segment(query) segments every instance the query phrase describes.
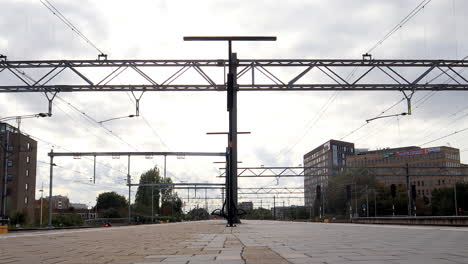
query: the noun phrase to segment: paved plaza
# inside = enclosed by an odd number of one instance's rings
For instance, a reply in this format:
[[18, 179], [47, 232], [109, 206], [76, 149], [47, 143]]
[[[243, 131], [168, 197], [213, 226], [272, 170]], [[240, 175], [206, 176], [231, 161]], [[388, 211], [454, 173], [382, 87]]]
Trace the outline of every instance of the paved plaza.
[[225, 227], [225, 221], [202, 221], [170, 224], [150, 225], [105, 228], [22, 233], [12, 233], [0, 236], [0, 263], [48, 263], [52, 264], [105, 263], [127, 264], [182, 263], [188, 264], [199, 263], [255, 263], [350, 263], [354, 264], [363, 263], [421, 263], [425, 264], [436, 263], [468, 263], [468, 228], [444, 227], [398, 226], [312, 223], [261, 221], [247, 221], [235, 228]]

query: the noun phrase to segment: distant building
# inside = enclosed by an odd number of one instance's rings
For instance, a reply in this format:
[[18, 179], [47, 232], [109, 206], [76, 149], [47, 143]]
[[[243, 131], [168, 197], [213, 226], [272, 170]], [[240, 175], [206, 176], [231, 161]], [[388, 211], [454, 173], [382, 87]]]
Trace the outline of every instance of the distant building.
[[329, 140], [329, 141], [321, 145], [304, 155], [304, 175], [305, 173], [304, 182], [304, 191], [305, 205], [309, 207], [312, 206], [315, 199], [315, 194], [316, 186], [320, 185], [323, 191], [323, 187], [327, 185], [329, 176], [334, 175], [343, 169], [338, 167], [346, 166], [346, 160], [347, 156], [354, 155], [354, 143], [335, 140]]
[[16, 128], [6, 123], [0, 123], [0, 194], [1, 200], [0, 209], [0, 217], [10, 217], [16, 213], [24, 213], [26, 216], [26, 222], [29, 224], [34, 222], [34, 208], [36, 181], [37, 142], [27, 135], [22, 133]]
[[245, 210], [246, 211], [253, 210], [253, 202], [249, 201], [250, 202], [242, 202], [238, 204], [238, 208], [241, 209]]
[[452, 187], [455, 182], [463, 182], [466, 178], [465, 173], [460, 162], [460, 153], [458, 149], [446, 146], [427, 148], [423, 148], [412, 146], [399, 148], [391, 148], [362, 152], [356, 155], [347, 157], [347, 165], [351, 167], [372, 167], [371, 172], [376, 175], [377, 180], [386, 186], [393, 184], [406, 186], [406, 167], [408, 164], [408, 173], [410, 181], [410, 185], [415, 185], [418, 195], [432, 198], [432, 191], [437, 188]]
[[70, 203], [70, 207], [73, 207], [75, 209], [88, 209], [88, 206], [86, 204], [76, 203]]
[[[55, 210], [60, 210], [69, 209], [70, 205], [69, 198], [65, 196], [59, 195], [55, 195], [57, 196], [52, 196], [52, 209]], [[49, 197], [46, 197], [47, 203], [49, 203]]]

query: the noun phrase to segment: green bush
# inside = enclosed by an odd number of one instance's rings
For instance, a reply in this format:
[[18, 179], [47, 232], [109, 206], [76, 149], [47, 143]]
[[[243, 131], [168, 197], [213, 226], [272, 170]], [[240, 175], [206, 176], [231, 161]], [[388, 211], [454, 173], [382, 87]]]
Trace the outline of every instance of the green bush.
[[11, 217], [10, 219], [10, 223], [13, 225], [14, 225], [18, 224], [23, 225], [26, 221], [27, 216], [25, 212], [14, 212]]
[[80, 226], [84, 223], [82, 218], [79, 215], [75, 214], [64, 214], [62, 215], [53, 215], [52, 221], [52, 225], [58, 227], [76, 226]]

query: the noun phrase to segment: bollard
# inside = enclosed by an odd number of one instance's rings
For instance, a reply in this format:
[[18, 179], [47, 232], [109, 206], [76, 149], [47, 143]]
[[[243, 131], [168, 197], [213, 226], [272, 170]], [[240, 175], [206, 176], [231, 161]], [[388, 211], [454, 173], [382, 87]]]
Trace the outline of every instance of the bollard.
[[0, 227], [0, 234], [7, 234], [8, 232], [8, 226], [6, 223], [5, 225], [1, 224]]

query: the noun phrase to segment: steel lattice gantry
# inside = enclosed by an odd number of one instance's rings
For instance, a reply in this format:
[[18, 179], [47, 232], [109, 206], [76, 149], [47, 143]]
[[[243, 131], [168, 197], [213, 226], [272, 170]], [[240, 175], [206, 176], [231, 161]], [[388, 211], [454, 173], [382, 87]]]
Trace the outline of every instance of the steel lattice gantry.
[[[0, 92], [36, 92], [121, 91], [226, 91], [226, 82], [223, 71], [228, 65], [228, 60], [53, 60], [31, 61], [11, 61], [3, 59], [0, 63]], [[385, 90], [406, 91], [429, 90], [468, 90], [468, 78], [464, 72], [468, 65], [466, 60], [341, 60], [337, 59], [317, 60], [292, 59], [276, 60], [240, 60], [236, 62], [239, 69], [237, 76], [239, 91], [266, 91], [347, 90]], [[113, 80], [126, 71], [132, 71], [142, 78], [123, 84]], [[181, 77], [192, 73], [202, 77], [204, 83], [196, 84], [183, 82]], [[88, 72], [104, 68], [107, 72], [98, 77]], [[64, 75], [71, 79], [65, 85], [59, 81]], [[309, 73], [314, 80], [308, 78]]]

